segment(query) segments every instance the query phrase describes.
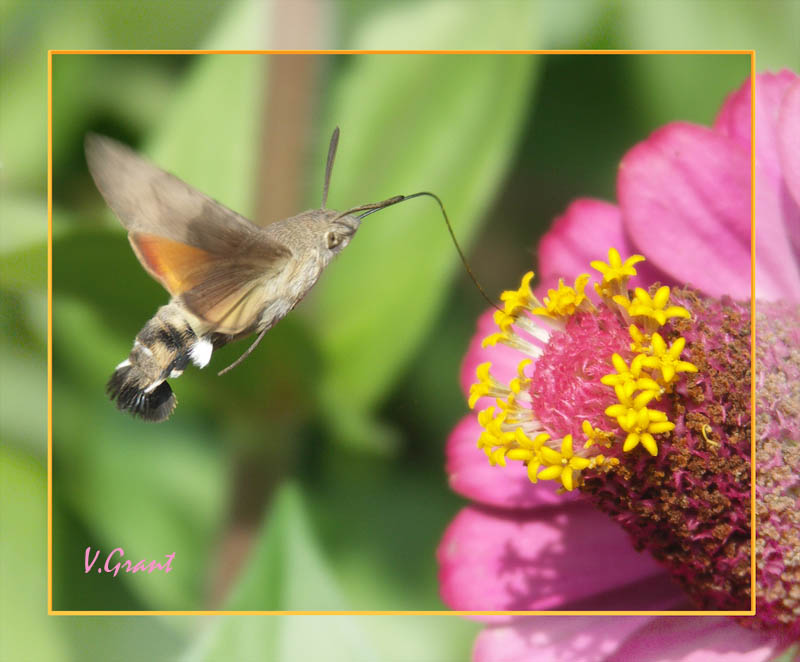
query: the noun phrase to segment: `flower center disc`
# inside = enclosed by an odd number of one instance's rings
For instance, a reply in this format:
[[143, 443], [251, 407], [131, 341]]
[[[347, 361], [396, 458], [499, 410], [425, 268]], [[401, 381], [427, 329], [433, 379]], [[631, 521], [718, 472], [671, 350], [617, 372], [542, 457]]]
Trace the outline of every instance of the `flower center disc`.
[[602, 384], [600, 379], [614, 369], [609, 360], [612, 354], [629, 345], [630, 339], [627, 330], [615, 312], [602, 305], [596, 313], [577, 313], [569, 319], [565, 331], [556, 331], [551, 335], [543, 355], [536, 361], [530, 392], [534, 415], [552, 435], [560, 437], [568, 433], [580, 438], [582, 421], [587, 420], [595, 427], [608, 427], [608, 418], [603, 411], [616, 401], [613, 390]]

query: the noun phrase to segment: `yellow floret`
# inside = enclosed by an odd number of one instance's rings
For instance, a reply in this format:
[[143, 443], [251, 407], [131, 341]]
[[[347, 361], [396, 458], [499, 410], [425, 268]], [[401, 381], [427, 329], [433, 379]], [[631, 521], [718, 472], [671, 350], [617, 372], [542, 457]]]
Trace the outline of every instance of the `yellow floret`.
[[652, 370], [660, 370], [665, 384], [669, 385], [675, 378], [677, 373], [688, 372], [697, 372], [697, 367], [692, 363], [680, 360], [680, 356], [686, 344], [685, 338], [679, 336], [668, 348], [660, 333], [654, 332], [652, 338], [652, 356], [644, 358], [643, 365]]
[[[690, 313], [685, 308], [678, 306], [666, 306], [669, 302], [670, 288], [666, 286], [661, 286], [652, 297], [644, 288], [637, 287], [634, 292], [634, 298], [627, 307], [628, 314], [633, 317], [641, 316], [655, 320], [660, 325], [664, 325], [668, 319], [676, 317], [691, 318]], [[620, 303], [615, 296], [615, 302]]]
[[583, 447], [587, 449], [594, 445], [601, 445], [607, 448], [611, 448], [612, 441], [616, 436], [612, 433], [598, 428], [594, 428], [586, 419], [582, 423], [582, 430], [587, 439]]
[[523, 276], [520, 287], [516, 290], [512, 290], [506, 291], [501, 294], [501, 299], [504, 303], [504, 312], [509, 315], [516, 316], [526, 309], [531, 310], [534, 303], [538, 303], [530, 287], [530, 283], [534, 276], [534, 272], [530, 271]]
[[539, 478], [546, 480], [560, 480], [566, 490], [571, 491], [575, 486], [573, 472], [582, 470], [590, 466], [591, 460], [581, 457], [575, 456], [573, 452], [572, 435], [568, 434], [563, 438], [560, 452], [546, 446], [541, 449], [541, 457], [547, 467], [538, 474]]
[[530, 311], [535, 314], [553, 318], [568, 317], [574, 314], [577, 309], [588, 300], [584, 292], [589, 279], [589, 274], [582, 274], [576, 279], [574, 287], [565, 285], [563, 279], [559, 279], [558, 290], [548, 289], [548, 296], [544, 298], [544, 306], [537, 307]]
[[638, 255], [632, 255], [623, 262], [619, 253], [616, 248], [611, 247], [608, 253], [609, 262], [605, 263], [601, 261], [591, 261], [590, 266], [602, 274], [604, 282], [622, 281], [638, 274], [632, 265], [645, 260], [644, 256]]
[[637, 390], [654, 391], [655, 397], [659, 398], [663, 391], [660, 385], [642, 370], [646, 357], [643, 353], [635, 356], [629, 367], [622, 357], [615, 353], [612, 357], [612, 362], [618, 373], [601, 376], [601, 383], [614, 387], [620, 386], [628, 398]]
[[608, 264], [598, 260], [590, 263], [593, 268], [602, 274], [603, 278], [601, 283], [595, 283], [595, 289], [599, 295], [605, 297], [611, 297], [625, 291], [625, 287], [629, 279], [637, 274], [633, 265], [646, 259], [640, 255], [632, 255], [623, 262], [618, 251], [614, 248], [610, 248], [608, 254]]
[[634, 325], [630, 325], [629, 331], [632, 341], [630, 345], [631, 351], [639, 353], [649, 353], [650, 351], [651, 338], [649, 334], [643, 333], [639, 328]]

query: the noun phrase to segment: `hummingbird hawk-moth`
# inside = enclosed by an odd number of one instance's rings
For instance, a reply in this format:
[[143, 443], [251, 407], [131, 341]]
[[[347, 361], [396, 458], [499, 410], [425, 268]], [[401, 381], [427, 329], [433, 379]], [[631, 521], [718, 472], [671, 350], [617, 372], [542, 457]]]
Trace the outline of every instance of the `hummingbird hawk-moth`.
[[358, 206], [342, 212], [324, 208], [339, 135], [338, 127], [332, 135], [326, 167], [321, 206], [262, 228], [147, 161], [126, 146], [109, 138], [89, 133], [85, 142], [87, 164], [100, 193], [127, 230], [130, 243], [141, 264], [171, 295], [169, 303], [160, 307], [137, 335], [129, 356], [117, 366], [105, 389], [118, 408], [149, 421], [166, 421], [178, 402], [167, 379], [179, 377], [190, 362], [203, 369], [209, 362], [214, 350], [256, 332], [257, 338], [239, 359], [218, 374], [222, 374], [248, 356], [267, 331], [291, 311], [312, 288], [329, 262], [348, 244], [366, 215], [420, 195], [436, 196], [427, 192], [395, 197], [380, 202]]

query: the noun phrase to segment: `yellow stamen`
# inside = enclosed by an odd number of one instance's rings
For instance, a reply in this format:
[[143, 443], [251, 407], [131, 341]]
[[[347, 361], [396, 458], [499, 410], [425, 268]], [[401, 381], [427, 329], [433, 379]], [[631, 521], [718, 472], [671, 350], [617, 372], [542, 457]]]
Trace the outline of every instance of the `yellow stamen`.
[[710, 436], [713, 431], [712, 427], [708, 424], [704, 424], [701, 429], [701, 432], [704, 439], [708, 444], [715, 447], [719, 447], [719, 443], [711, 438]]
[[625, 281], [638, 273], [633, 267], [634, 264], [645, 260], [644, 256], [638, 255], [633, 255], [627, 258], [623, 263], [619, 253], [616, 248], [611, 247], [608, 253], [609, 262], [595, 261], [590, 262], [591, 267], [603, 274], [603, 282], [608, 283], [616, 281]]
[[613, 433], [605, 431], [599, 428], [594, 428], [586, 419], [582, 423], [582, 430], [587, 440], [584, 445], [584, 449], [588, 449], [593, 445], [599, 445], [610, 448], [615, 437]]
[[[691, 318], [689, 311], [682, 307], [670, 305], [670, 288], [664, 285], [651, 294], [639, 286], [631, 293], [627, 288], [628, 280], [638, 274], [634, 266], [645, 258], [634, 254], [623, 261], [618, 251], [612, 247], [608, 253], [608, 263], [597, 261], [590, 263], [602, 276], [602, 283], [594, 285], [606, 305], [616, 302], [621, 319], [636, 318], [628, 330], [631, 340], [609, 358], [614, 370], [599, 380], [615, 391], [617, 402], [606, 408], [605, 414], [616, 423], [611, 431], [595, 428], [585, 419], [580, 426], [586, 441], [575, 456], [572, 434], [561, 437], [558, 451], [533, 414], [531, 358], [526, 358], [518, 363], [516, 376], [501, 384], [490, 375], [490, 363], [481, 364], [476, 371], [477, 382], [470, 388], [469, 403], [473, 409], [482, 397], [494, 398], [497, 403], [478, 412], [478, 421], [483, 429], [477, 443], [493, 465], [505, 466], [509, 460], [523, 463], [531, 483], [540, 479], [560, 481], [561, 490], [570, 491], [582, 484], [581, 472], [585, 469], [602, 467], [606, 471], [620, 464], [620, 459], [598, 453], [591, 456], [586, 452], [594, 446], [609, 448], [618, 440], [622, 440], [623, 452], [630, 452], [640, 445], [654, 456], [658, 454], [657, 436], [676, 429], [664, 411], [648, 408], [650, 403], [670, 391], [679, 373], [697, 371], [696, 365], [679, 359], [687, 341], [677, 337], [669, 347], [656, 329], [674, 317]], [[553, 328], [566, 328], [562, 321], [578, 312], [596, 310], [585, 292], [589, 279], [589, 274], [580, 274], [571, 287], [561, 279], [540, 303], [531, 288], [534, 272], [523, 275], [519, 288], [502, 293], [503, 309], [493, 313], [499, 331], [483, 339], [483, 348], [501, 342], [532, 358], [541, 356]], [[713, 443], [704, 427], [701, 432], [707, 443]], [[555, 321], [536, 320], [531, 314], [543, 316]]]
[[[672, 306], [668, 307], [670, 290], [669, 286], [661, 286], [652, 297], [647, 291], [639, 287], [636, 288], [634, 297], [627, 309], [630, 316], [641, 316], [655, 320], [660, 325], [664, 325], [668, 319], [675, 317], [690, 318], [690, 313], [685, 308], [678, 306]], [[620, 303], [615, 296], [614, 300]]]
[[509, 389], [495, 380], [490, 374], [491, 362], [485, 362], [477, 366], [476, 371], [476, 375], [478, 382], [471, 385], [468, 401], [469, 408], [473, 410], [477, 402], [481, 397], [488, 396], [498, 398], [504, 398], [510, 393]]
[[517, 370], [518, 376], [512, 379], [509, 383], [509, 387], [513, 394], [517, 394], [528, 389], [532, 381], [531, 378], [525, 377], [524, 370], [532, 363], [532, 359], [523, 359], [519, 364]]
[[677, 373], [686, 372], [697, 372], [697, 367], [692, 363], [679, 360], [686, 343], [685, 338], [679, 337], [668, 347], [660, 334], [656, 332], [652, 336], [652, 355], [644, 358], [643, 365], [652, 370], [660, 370], [665, 384], [668, 385], [674, 380]]
[[650, 346], [651, 344], [651, 339], [649, 334], [643, 333], [639, 328], [634, 325], [630, 325], [629, 329], [629, 333], [632, 339], [630, 346], [631, 351], [639, 353], [649, 353], [651, 350]]
[[628, 433], [623, 446], [623, 452], [632, 451], [640, 442], [644, 447], [653, 456], [657, 455], [658, 451], [656, 442], [652, 435], [672, 431], [675, 427], [674, 423], [668, 421], [665, 413], [657, 410], [650, 410], [645, 407], [638, 411], [633, 421], [626, 420], [624, 425], [620, 421], [620, 426]]
[[503, 310], [496, 310], [493, 317], [495, 323], [500, 329], [503, 334], [509, 333], [512, 325], [516, 322], [517, 317], [508, 313]]
[[539, 304], [530, 287], [530, 283], [534, 276], [534, 272], [530, 271], [523, 276], [519, 290], [504, 291], [501, 295], [501, 299], [504, 303], [504, 312], [508, 315], [517, 316], [524, 310], [531, 310], [534, 303]]
[[544, 298], [544, 306], [534, 308], [531, 312], [538, 315], [554, 318], [568, 317], [572, 315], [585, 303], [590, 303], [584, 292], [589, 279], [589, 274], [582, 274], [576, 279], [574, 287], [566, 286], [561, 278], [557, 290], [549, 289], [548, 296]]
[[541, 449], [541, 457], [547, 467], [538, 474], [539, 478], [547, 480], [560, 480], [566, 490], [570, 491], [575, 487], [574, 472], [579, 472], [591, 465], [591, 460], [583, 457], [575, 456], [573, 452], [573, 444], [572, 435], [568, 434], [563, 438], [560, 452], [546, 446]]
[[619, 354], [614, 353], [612, 357], [612, 362], [618, 374], [609, 374], [601, 377], [601, 383], [614, 387], [620, 386], [628, 399], [636, 390], [653, 391], [655, 397], [659, 399], [663, 392], [662, 387], [654, 380], [646, 374], [641, 373], [646, 357], [643, 353], [638, 355], [632, 360], [630, 368]]

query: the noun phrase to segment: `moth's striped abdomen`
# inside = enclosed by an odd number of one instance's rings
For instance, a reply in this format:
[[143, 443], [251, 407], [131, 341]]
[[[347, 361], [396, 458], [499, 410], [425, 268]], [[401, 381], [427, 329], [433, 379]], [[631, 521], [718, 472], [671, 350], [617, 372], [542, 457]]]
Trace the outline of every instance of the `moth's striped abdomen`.
[[179, 377], [190, 361], [203, 368], [209, 361], [213, 347], [209, 339], [196, 334], [180, 305], [174, 302], [160, 308], [154, 317], [150, 319], [137, 336], [128, 358], [119, 364], [107, 384], [106, 390], [119, 409], [149, 421], [158, 422], [168, 419], [178, 401], [166, 379]]

